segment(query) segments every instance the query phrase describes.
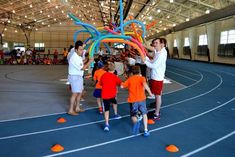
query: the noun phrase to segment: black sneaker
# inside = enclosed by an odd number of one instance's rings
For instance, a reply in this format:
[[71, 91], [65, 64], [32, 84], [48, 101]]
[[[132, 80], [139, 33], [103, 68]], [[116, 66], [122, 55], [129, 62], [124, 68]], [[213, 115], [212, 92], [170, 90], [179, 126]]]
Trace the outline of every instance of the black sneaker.
[[153, 119], [154, 120], [160, 120], [160, 112], [158, 115], [154, 114]]

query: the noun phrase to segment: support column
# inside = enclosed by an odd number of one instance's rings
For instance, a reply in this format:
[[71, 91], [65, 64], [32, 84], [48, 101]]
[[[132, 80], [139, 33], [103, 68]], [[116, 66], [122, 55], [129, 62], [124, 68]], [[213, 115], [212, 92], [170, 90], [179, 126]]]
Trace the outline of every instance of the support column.
[[189, 39], [191, 51], [191, 60], [195, 60], [195, 54], [197, 51], [197, 41], [198, 37], [197, 36], [195, 27], [193, 27], [189, 29]]
[[183, 35], [182, 31], [178, 31], [180, 32], [176, 32], [176, 38], [177, 46], [179, 54], [179, 59], [182, 59], [183, 49], [183, 43], [184, 45], [183, 40]]
[[216, 52], [215, 53], [216, 49], [216, 48], [214, 47], [219, 45], [215, 44], [215, 33], [216, 35], [215, 28], [215, 23], [211, 23], [207, 25], [206, 24], [207, 36], [208, 46], [209, 50], [209, 54], [210, 62], [214, 62], [214, 55]]

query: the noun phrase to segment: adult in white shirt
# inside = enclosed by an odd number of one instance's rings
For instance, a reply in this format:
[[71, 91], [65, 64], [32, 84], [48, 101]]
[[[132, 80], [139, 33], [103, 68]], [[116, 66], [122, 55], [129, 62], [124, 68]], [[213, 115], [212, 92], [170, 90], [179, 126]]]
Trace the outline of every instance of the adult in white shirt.
[[165, 48], [166, 44], [166, 40], [162, 38], [157, 38], [153, 40], [151, 46], [153, 47], [144, 46], [148, 49], [155, 52], [155, 54], [153, 60], [151, 60], [147, 57], [143, 59], [143, 61], [147, 66], [147, 67], [151, 68], [151, 77], [150, 84], [152, 93], [155, 95], [156, 106], [155, 109], [154, 118], [155, 120], [159, 120], [160, 118], [160, 108], [162, 103], [161, 94], [162, 96], [163, 85], [163, 81], [165, 76], [166, 64], [167, 56], [167, 52]]
[[74, 50], [68, 58], [69, 68], [68, 66], [68, 71], [69, 75], [68, 76], [68, 80], [71, 86], [71, 90], [72, 94], [70, 98], [70, 105], [69, 109], [68, 114], [73, 115], [78, 115], [78, 113], [76, 113], [84, 110], [80, 109], [80, 101], [82, 94], [83, 89], [84, 89], [83, 85], [83, 81], [84, 69], [86, 69], [89, 65], [91, 63], [92, 59], [90, 58], [89, 62], [84, 65], [83, 62], [82, 55], [85, 45], [82, 41], [78, 41], [75, 43], [75, 47]]

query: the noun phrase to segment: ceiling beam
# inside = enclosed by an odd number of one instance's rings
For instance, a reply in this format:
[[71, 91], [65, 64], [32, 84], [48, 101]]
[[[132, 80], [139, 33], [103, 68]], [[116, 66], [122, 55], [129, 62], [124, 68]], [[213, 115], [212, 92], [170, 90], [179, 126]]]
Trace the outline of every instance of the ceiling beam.
[[214, 21], [224, 18], [228, 17], [233, 16], [235, 15], [235, 4], [233, 5], [231, 5], [219, 10], [217, 10], [209, 14], [204, 15], [197, 18], [193, 19], [188, 22], [183, 23], [177, 26], [167, 30], [154, 35], [149, 37], [148, 39], [150, 39], [166, 35], [170, 34], [170, 33], [179, 31], [192, 27], [197, 26], [201, 24], [203, 24]]
[[206, 3], [199, 0], [189, 0], [189, 1], [197, 4], [202, 5], [206, 7], [207, 7], [214, 9], [218, 9], [216, 10], [221, 9], [217, 7]]

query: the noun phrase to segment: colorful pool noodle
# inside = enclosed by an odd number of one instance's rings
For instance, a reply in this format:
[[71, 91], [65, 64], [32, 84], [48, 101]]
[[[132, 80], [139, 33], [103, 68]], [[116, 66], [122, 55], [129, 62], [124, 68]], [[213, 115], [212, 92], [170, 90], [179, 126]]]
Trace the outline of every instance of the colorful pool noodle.
[[[146, 53], [146, 52], [143, 46], [140, 42], [133, 38], [130, 38], [131, 41], [136, 43], [140, 48], [145, 55]], [[119, 33], [115, 32], [107, 27], [103, 28], [105, 29], [112, 33], [117, 35]]]
[[123, 11], [122, 0], [119, 0], [120, 14], [120, 25], [121, 31], [121, 35], [124, 35], [124, 31], [123, 20]]
[[121, 39], [116, 38], [118, 39], [116, 39], [109, 38], [101, 40], [101, 42], [109, 42], [114, 43], [115, 42], [124, 43], [129, 45], [135, 48], [136, 48], [139, 53], [142, 59], [143, 58], [146, 56], [142, 53], [142, 51], [137, 44], [136, 44], [132, 42]]
[[[132, 24], [130, 23], [135, 23], [139, 24], [142, 28], [143, 31], [141, 36], [143, 37], [141, 38], [144, 38], [146, 34], [146, 31], [145, 26], [142, 22], [135, 20], [130, 20], [126, 22], [123, 24], [123, 28], [124, 27], [127, 25]], [[120, 31], [120, 26], [115, 29], [114, 30], [116, 33], [119, 29]]]

